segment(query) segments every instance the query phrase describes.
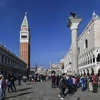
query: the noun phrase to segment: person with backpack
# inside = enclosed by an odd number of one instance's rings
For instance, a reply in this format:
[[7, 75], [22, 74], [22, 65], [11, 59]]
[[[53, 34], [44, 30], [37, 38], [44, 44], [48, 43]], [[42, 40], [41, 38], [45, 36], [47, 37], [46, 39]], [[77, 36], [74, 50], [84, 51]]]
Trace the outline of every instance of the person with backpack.
[[92, 78], [93, 83], [92, 81], [93, 87], [93, 93], [97, 93], [98, 89], [98, 77], [95, 73], [93, 77]]
[[14, 92], [16, 92], [15, 80], [16, 80], [15, 76], [11, 73], [10, 72], [10, 77], [11, 75], [10, 80], [12, 85], [14, 89]]
[[67, 86], [67, 81], [64, 73], [63, 73], [61, 78], [59, 82], [59, 86], [60, 92], [58, 96], [61, 97], [62, 100], [64, 99], [65, 95], [65, 93], [64, 93]]

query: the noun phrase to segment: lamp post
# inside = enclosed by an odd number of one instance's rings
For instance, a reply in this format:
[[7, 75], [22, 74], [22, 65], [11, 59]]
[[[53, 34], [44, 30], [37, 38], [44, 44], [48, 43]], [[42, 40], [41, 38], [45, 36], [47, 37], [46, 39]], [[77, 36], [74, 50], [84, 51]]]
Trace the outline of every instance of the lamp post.
[[67, 28], [68, 26], [71, 30], [72, 34], [72, 74], [75, 74], [73, 75], [78, 74], [79, 74], [78, 71], [78, 42], [77, 35], [78, 27], [80, 23], [82, 20], [82, 18], [79, 18], [76, 14], [71, 12], [70, 15], [71, 13], [71, 17], [69, 17], [68, 22]]

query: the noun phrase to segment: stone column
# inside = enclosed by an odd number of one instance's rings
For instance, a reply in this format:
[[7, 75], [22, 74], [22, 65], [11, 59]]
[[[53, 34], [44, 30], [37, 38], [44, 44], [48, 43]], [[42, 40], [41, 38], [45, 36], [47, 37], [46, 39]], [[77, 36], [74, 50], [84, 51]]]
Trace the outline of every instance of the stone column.
[[92, 64], [93, 66], [93, 55], [91, 53]]
[[77, 35], [78, 27], [79, 25], [82, 20], [81, 18], [70, 17], [69, 19], [68, 26], [71, 30], [72, 32], [72, 73], [75, 74], [79, 74], [78, 69], [78, 42]]
[[97, 65], [97, 54], [95, 54], [95, 65]]
[[89, 71], [90, 76], [92, 72], [91, 69], [91, 68], [88, 69]]
[[95, 49], [94, 53], [95, 61], [95, 67], [97, 64], [97, 58], [98, 54]]

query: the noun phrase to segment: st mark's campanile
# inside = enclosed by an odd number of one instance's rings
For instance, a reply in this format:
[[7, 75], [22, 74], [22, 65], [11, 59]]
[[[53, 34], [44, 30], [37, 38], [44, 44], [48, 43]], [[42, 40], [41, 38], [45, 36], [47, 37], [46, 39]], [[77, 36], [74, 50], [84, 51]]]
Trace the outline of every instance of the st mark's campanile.
[[29, 75], [30, 69], [30, 29], [28, 25], [27, 14], [26, 12], [21, 26], [20, 35], [20, 58], [24, 60], [27, 64], [27, 77]]

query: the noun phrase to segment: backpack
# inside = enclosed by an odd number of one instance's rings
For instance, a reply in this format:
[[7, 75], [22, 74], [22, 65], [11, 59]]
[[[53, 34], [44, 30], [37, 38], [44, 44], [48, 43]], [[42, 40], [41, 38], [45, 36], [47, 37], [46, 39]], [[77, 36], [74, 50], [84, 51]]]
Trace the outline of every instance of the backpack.
[[95, 76], [94, 81], [97, 82], [98, 82], [98, 78], [99, 77]]
[[63, 77], [62, 82], [62, 87], [65, 88], [67, 87], [67, 82]]

